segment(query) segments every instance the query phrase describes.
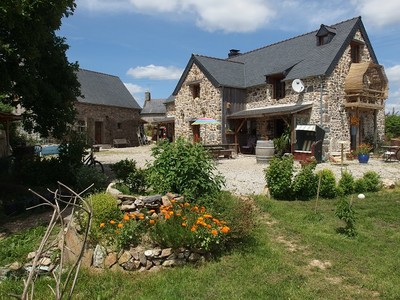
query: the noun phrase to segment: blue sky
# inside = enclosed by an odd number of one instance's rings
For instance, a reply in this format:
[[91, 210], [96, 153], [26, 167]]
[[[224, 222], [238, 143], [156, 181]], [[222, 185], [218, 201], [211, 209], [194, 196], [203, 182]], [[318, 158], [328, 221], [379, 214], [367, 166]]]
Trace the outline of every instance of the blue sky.
[[78, 62], [81, 68], [118, 76], [142, 107], [145, 91], [150, 91], [153, 98], [166, 98], [171, 95], [192, 53], [221, 58], [226, 58], [230, 49], [240, 49], [243, 53], [305, 33], [318, 29], [321, 24], [331, 25], [354, 17], [361, 16], [380, 64], [384, 65], [389, 81], [389, 97], [386, 103], [386, 111], [400, 111], [400, 18], [398, 14], [400, 7], [400, 0], [280, 0], [88, 0], [76, 0], [77, 6], [74, 15], [64, 19], [58, 35], [65, 37], [70, 47], [67, 53], [70, 62]]

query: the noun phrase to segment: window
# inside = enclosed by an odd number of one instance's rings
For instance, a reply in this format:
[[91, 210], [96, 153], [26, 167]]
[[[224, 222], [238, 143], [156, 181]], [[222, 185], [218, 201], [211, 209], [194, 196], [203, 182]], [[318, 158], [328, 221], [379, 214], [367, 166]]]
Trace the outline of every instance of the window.
[[193, 99], [200, 97], [200, 84], [194, 84], [190, 86], [190, 87], [192, 94]]
[[122, 123], [117, 123], [117, 129], [122, 129]]
[[353, 42], [350, 44], [351, 50], [351, 61], [354, 63], [359, 63], [361, 60], [361, 55], [362, 45], [361, 45], [357, 43]]
[[78, 133], [79, 132], [86, 132], [86, 124], [85, 120], [78, 120], [76, 125]]
[[273, 82], [271, 82], [273, 86], [273, 98], [276, 99], [280, 99], [285, 97], [285, 82], [281, 80], [284, 78], [272, 78], [271, 81]]

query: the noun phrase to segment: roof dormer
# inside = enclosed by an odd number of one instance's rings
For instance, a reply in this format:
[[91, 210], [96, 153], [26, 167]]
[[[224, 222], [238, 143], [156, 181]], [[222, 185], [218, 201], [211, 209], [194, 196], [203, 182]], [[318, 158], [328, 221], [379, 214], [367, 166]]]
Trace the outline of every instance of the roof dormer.
[[332, 27], [327, 26], [323, 24], [321, 24], [320, 28], [317, 33], [316, 35], [317, 41], [317, 45], [319, 46], [327, 44], [333, 39], [336, 34], [336, 29]]

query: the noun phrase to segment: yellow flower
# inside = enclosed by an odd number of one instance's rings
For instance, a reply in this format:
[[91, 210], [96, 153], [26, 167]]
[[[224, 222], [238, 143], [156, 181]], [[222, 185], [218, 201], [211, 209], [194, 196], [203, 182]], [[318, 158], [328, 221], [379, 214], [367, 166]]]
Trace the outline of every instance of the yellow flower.
[[112, 225], [116, 223], [114, 220], [110, 220], [110, 224], [112, 224]]
[[191, 228], [191, 232], [194, 232], [197, 228], [197, 226], [193, 225]]
[[218, 234], [217, 230], [213, 229], [212, 231], [211, 229], [211, 234], [216, 235]]
[[129, 221], [129, 219], [130, 219], [128, 214], [125, 214], [123, 218], [124, 221]]
[[182, 227], [187, 227], [187, 223], [182, 223], [182, 225], [181, 223]]
[[120, 228], [124, 227], [123, 226], [123, 224], [122, 223], [118, 223], [117, 227]]
[[100, 225], [100, 229], [101, 228], [105, 227], [105, 223], [101, 223]]
[[155, 220], [152, 219], [149, 221], [150, 225], [154, 225], [155, 224]]

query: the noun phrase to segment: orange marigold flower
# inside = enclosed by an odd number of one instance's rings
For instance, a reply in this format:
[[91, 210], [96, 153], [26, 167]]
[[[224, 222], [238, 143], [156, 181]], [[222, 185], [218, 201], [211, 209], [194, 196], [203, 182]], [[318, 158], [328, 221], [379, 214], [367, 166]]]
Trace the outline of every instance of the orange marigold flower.
[[118, 234], [121, 232], [118, 230], [116, 230], [115, 233]]
[[117, 227], [120, 228], [124, 227], [123, 226], [123, 224], [122, 223], [118, 223]]
[[105, 223], [101, 223], [100, 225], [100, 229], [101, 228], [105, 227]]
[[208, 214], [204, 214], [203, 217], [208, 219], [212, 219], [212, 215]]
[[185, 215], [183, 218], [182, 216], [182, 220], [185, 220], [183, 221], [187, 220], [187, 218]]
[[165, 214], [164, 218], [166, 219], [170, 219], [171, 215], [170, 217], [170, 214]]
[[181, 223], [182, 227], [187, 227], [187, 223], [182, 223], [182, 225]]
[[189, 207], [191, 205], [187, 202], [185, 202], [184, 205], [185, 207]]
[[204, 213], [206, 209], [205, 208], [203, 205], [201, 208], [201, 212]]
[[110, 224], [112, 224], [112, 225], [116, 223], [114, 220], [110, 220]]
[[203, 221], [203, 217], [198, 217], [197, 221], [198, 220], [199, 221]]
[[136, 215], [133, 213], [132, 212], [129, 216], [133, 219], [136, 219]]
[[148, 211], [149, 214], [152, 214], [156, 211], [153, 209]]
[[210, 230], [212, 227], [209, 223], [207, 226]]
[[181, 213], [176, 213], [176, 216], [181, 216]]
[[211, 234], [216, 235], [218, 234], [218, 231], [214, 229], [212, 231], [211, 229]]
[[154, 225], [155, 224], [155, 220], [152, 219], [149, 221], [150, 225]]
[[125, 214], [123, 218], [124, 221], [129, 221], [130, 218], [128, 214]]
[[197, 226], [193, 225], [191, 228], [191, 232], [194, 232], [197, 228]]
[[174, 211], [170, 211], [169, 214], [172, 215], [174, 214]]
[[169, 201], [172, 203], [176, 203], [176, 201], [177, 200], [173, 199]]
[[139, 215], [139, 219], [142, 220], [146, 217], [143, 215]]
[[220, 224], [220, 221], [217, 219], [213, 218], [212, 221], [218, 225]]
[[226, 233], [228, 233], [230, 230], [231, 229], [227, 226], [223, 226], [221, 230], [221, 232]]

